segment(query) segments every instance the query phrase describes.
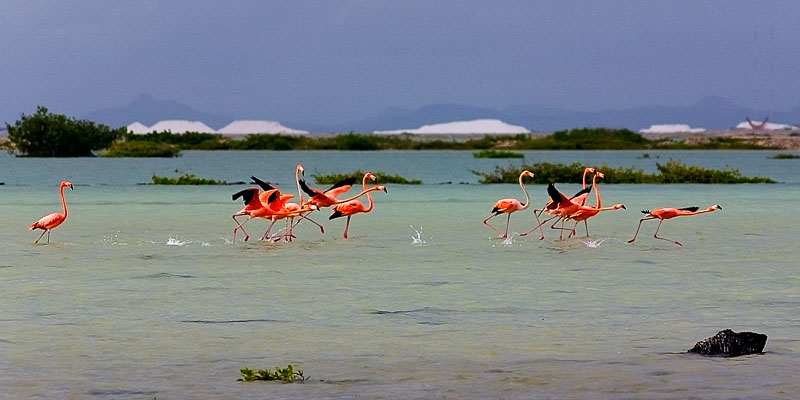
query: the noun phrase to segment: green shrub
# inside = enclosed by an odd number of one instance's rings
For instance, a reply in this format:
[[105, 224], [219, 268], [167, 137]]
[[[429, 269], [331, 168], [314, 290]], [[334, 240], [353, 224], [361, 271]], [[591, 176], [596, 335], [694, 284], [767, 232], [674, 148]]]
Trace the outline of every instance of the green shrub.
[[8, 139], [14, 146], [14, 150], [23, 156], [36, 157], [85, 157], [94, 156], [93, 151], [107, 148], [117, 139], [125, 135], [126, 127], [113, 130], [107, 126], [86, 120], [75, 120], [64, 115], [49, 113], [47, 107], [39, 106], [35, 114], [28, 116], [22, 114], [21, 118], [13, 125], [5, 124], [9, 134]]

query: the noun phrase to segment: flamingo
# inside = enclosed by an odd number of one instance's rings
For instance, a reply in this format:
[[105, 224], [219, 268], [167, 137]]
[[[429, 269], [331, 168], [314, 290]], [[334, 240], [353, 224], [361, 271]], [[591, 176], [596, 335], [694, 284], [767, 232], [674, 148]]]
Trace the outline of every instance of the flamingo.
[[[365, 207], [363, 203], [356, 199], [334, 206], [333, 211], [329, 218], [331, 220], [344, 216], [347, 217], [345, 228], [343, 234], [344, 239], [348, 238], [349, 223], [352, 216], [359, 213], [369, 213], [373, 208], [373, 200], [369, 190], [367, 192], [366, 183], [367, 179], [374, 180], [376, 179], [374, 175], [368, 172], [367, 172], [362, 180], [362, 186], [366, 193], [368, 201], [368, 206]], [[387, 191], [384, 186], [377, 186], [378, 190]]]
[[[241, 197], [244, 201], [245, 207], [232, 215], [232, 218], [237, 225], [233, 230], [233, 237], [232, 242], [235, 243], [236, 233], [240, 228], [245, 235], [244, 241], [249, 241], [249, 236], [242, 226], [251, 219], [256, 218], [267, 218], [271, 214], [271, 210], [264, 206], [260, 198], [264, 192], [259, 193], [259, 188], [251, 187], [240, 191], [232, 195], [232, 200], [236, 200]], [[240, 222], [235, 218], [239, 216], [247, 216], [247, 220]], [[269, 192], [272, 193], [277, 192], [277, 189], [274, 189]]]
[[[530, 196], [523, 183], [523, 178], [527, 176], [528, 177], [533, 178], [535, 174], [527, 170], [521, 172], [518, 180], [521, 188], [525, 196], [525, 202], [523, 205], [519, 200], [512, 198], [505, 198], [497, 200], [491, 212], [492, 214], [483, 220], [483, 224], [484, 224], [499, 234], [501, 238], [507, 238], [511, 214], [517, 211], [522, 211], [527, 209], [530, 205]], [[505, 232], [501, 233], [499, 230], [487, 222], [492, 218], [503, 213], [507, 214], [507, 220]], [[526, 232], [526, 234], [532, 232], [533, 230]]]
[[640, 228], [643, 221], [647, 220], [658, 219], [659, 223], [654, 234], [654, 238], [672, 242], [679, 246], [683, 246], [680, 242], [670, 239], [659, 237], [657, 235], [659, 229], [664, 220], [670, 219], [675, 217], [696, 215], [711, 212], [716, 210], [720, 210], [723, 208], [718, 204], [709, 207], [703, 210], [699, 210], [697, 206], [681, 208], [661, 208], [652, 210], [645, 210], [641, 212], [646, 215], [640, 219], [634, 237], [627, 241], [632, 244], [636, 239]]
[[[587, 187], [586, 181], [586, 177], [588, 173], [595, 173], [595, 176], [593, 178], [593, 186], [596, 188], [594, 184], [594, 179], [597, 175], [595, 169], [591, 167], [585, 167], [582, 178], [582, 189], [586, 189]], [[573, 202], [582, 206], [585, 205], [589, 192], [578, 194], [571, 199]], [[601, 176], [602, 178], [602, 173]]]
[[[524, 233], [528, 233], [539, 228], [544, 224], [557, 217], [559, 219], [551, 225], [551, 229], [561, 229], [560, 239], [563, 239], [563, 230], [571, 230], [573, 235], [576, 230], [563, 227], [563, 222], [566, 217], [578, 211], [581, 206], [571, 200], [579, 196], [584, 193], [588, 193], [592, 187], [588, 187], [578, 192], [573, 198], [569, 198], [555, 188], [554, 184], [550, 183], [547, 188], [548, 193], [551, 197], [552, 203], [548, 208], [550, 208], [549, 213], [554, 216], [541, 222], [531, 230]], [[560, 220], [562, 224], [561, 228], [556, 228], [555, 226]]]
[[39, 241], [47, 232], [47, 243], [49, 244], [50, 231], [57, 227], [65, 221], [67, 217], [67, 209], [64, 194], [64, 187], [68, 187], [72, 190], [74, 190], [73, 183], [66, 181], [62, 181], [59, 187], [59, 191], [62, 207], [62, 213], [54, 212], [43, 217], [29, 226], [29, 230], [42, 229], [43, 231], [37, 240], [33, 243], [37, 245]]
[[352, 198], [345, 200], [338, 200], [337, 197], [350, 190], [351, 186], [356, 182], [355, 178], [350, 177], [337, 182], [329, 188], [323, 191], [309, 187], [303, 178], [298, 179], [298, 184], [306, 194], [310, 196], [308, 203], [314, 204], [321, 208], [329, 207], [338, 203], [354, 200], [356, 198]]
[[[288, 200], [294, 197], [292, 194], [281, 194], [275, 186], [254, 176], [250, 176], [252, 180], [261, 187], [264, 191], [259, 194], [260, 201], [266, 205], [277, 218], [269, 218], [271, 221], [261, 240], [266, 239], [274, 224], [278, 220], [286, 218], [292, 219], [296, 217], [310, 221], [320, 228], [321, 233], [324, 233], [324, 227], [304, 215], [304, 213], [319, 209], [315, 205], [304, 204], [301, 206], [296, 203], [287, 203]], [[303, 172], [303, 168], [301, 164], [297, 164], [295, 177], [298, 182], [298, 191], [300, 191], [299, 177]], [[279, 192], [278, 199], [271, 199], [272, 192]], [[290, 231], [296, 224], [295, 224], [286, 229]], [[300, 200], [302, 204], [302, 195], [300, 192]], [[292, 236], [291, 232], [287, 232], [288, 235]]]
[[[584, 222], [587, 234], [587, 238], [589, 236], [587, 220], [601, 211], [614, 210], [621, 208], [626, 209], [624, 205], [615, 205], [611, 208], [601, 209], [602, 205], [601, 197], [598, 189], [596, 180], [598, 177], [602, 179], [604, 178], [604, 174], [599, 171], [595, 171], [595, 174], [592, 179], [592, 188], [595, 193], [595, 199], [596, 201], [594, 207], [587, 207], [583, 208], [587, 197], [584, 197], [584, 204], [581, 204], [582, 208], [575, 214], [569, 216], [566, 220], [576, 220], [573, 230], [574, 231], [580, 221]], [[613, 208], [613, 207], [620, 206], [622, 207]]]
[[[591, 186], [582, 189], [573, 196], [568, 198], [556, 189], [552, 183], [547, 186], [548, 193], [551, 197], [542, 209], [534, 210], [534, 215], [540, 214], [545, 212], [553, 216], [542, 221], [532, 229], [521, 234], [522, 237], [537, 229], [546, 223], [556, 218], [560, 218], [551, 226], [551, 229], [562, 229], [560, 238], [563, 238], [563, 223], [561, 228], [555, 228], [555, 224], [562, 220], [572, 210], [577, 210], [578, 205], [571, 200], [582, 198], [580, 197], [586, 195], [592, 190]], [[562, 207], [570, 207], [567, 211]], [[567, 201], [562, 203], [562, 200]], [[557, 197], [559, 200], [555, 200]], [[537, 222], [539, 221], [537, 216]], [[541, 239], [543, 239], [543, 233]]]

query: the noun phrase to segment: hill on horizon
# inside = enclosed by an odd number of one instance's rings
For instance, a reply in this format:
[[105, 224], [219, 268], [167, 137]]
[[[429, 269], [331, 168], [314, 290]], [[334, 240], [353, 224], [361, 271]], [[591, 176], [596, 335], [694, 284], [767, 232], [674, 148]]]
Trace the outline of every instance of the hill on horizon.
[[[733, 128], [747, 117], [761, 121], [764, 115], [753, 115], [753, 110], [739, 106], [718, 96], [708, 96], [689, 106], [647, 106], [599, 111], [574, 111], [538, 105], [516, 105], [502, 109], [461, 104], [431, 104], [412, 110], [389, 106], [377, 114], [358, 120], [325, 124], [311, 124], [300, 121], [277, 121], [282, 124], [314, 133], [333, 132], [362, 132], [385, 131], [417, 128], [426, 125], [483, 119], [496, 119], [508, 124], [524, 126], [534, 131], [543, 132], [586, 127], [626, 128], [636, 131], [658, 124], [684, 124], [708, 130], [725, 130]], [[114, 127], [126, 126], [137, 121], [149, 126], [161, 120], [183, 119], [202, 122], [217, 130], [239, 118], [211, 113], [195, 109], [175, 101], [157, 99], [147, 94], [142, 94], [126, 107], [96, 110], [81, 117]], [[766, 113], [771, 121], [792, 124], [800, 124], [800, 106], [787, 111]]]

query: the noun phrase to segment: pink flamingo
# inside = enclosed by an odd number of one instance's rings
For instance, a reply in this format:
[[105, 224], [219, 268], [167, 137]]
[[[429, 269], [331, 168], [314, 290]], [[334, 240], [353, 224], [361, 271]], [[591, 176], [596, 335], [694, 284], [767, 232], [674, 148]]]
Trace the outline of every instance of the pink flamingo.
[[[497, 200], [492, 209], [490, 216], [484, 219], [483, 223], [500, 235], [501, 238], [507, 238], [511, 214], [517, 211], [522, 211], [527, 209], [530, 205], [530, 196], [523, 183], [523, 178], [527, 176], [528, 177], [533, 178], [535, 174], [527, 170], [521, 172], [518, 181], [521, 188], [525, 196], [525, 204], [514, 198], [505, 198]], [[501, 232], [496, 228], [487, 222], [492, 218], [501, 214], [507, 214], [507, 221], [505, 229], [505, 232]]]
[[[592, 179], [592, 188], [595, 193], [595, 198], [596, 202], [594, 207], [586, 207], [582, 205], [581, 209], [577, 212], [567, 217], [566, 220], [572, 220], [576, 221], [572, 231], [574, 231], [580, 221], [584, 222], [587, 234], [587, 238], [589, 236], [587, 220], [602, 211], [616, 210], [621, 208], [626, 209], [624, 205], [620, 204], [615, 205], [609, 208], [602, 209], [602, 202], [596, 180], [598, 178], [604, 178], [604, 174], [597, 170]], [[571, 233], [568, 237], [572, 237]]]
[[659, 229], [664, 220], [670, 219], [676, 217], [697, 215], [710, 212], [717, 210], [721, 210], [723, 208], [718, 204], [709, 207], [703, 210], [699, 210], [697, 206], [682, 208], [662, 208], [651, 210], [645, 210], [641, 212], [646, 215], [640, 219], [635, 234], [627, 243], [632, 243], [635, 241], [642, 223], [642, 222], [647, 220], [658, 219], [659, 223], [654, 234], [654, 238], [672, 242], [679, 246], [683, 246], [680, 242], [670, 239], [659, 237], [657, 235]]
[[[333, 207], [333, 211], [329, 218], [331, 220], [344, 216], [347, 217], [345, 228], [343, 234], [343, 238], [347, 239], [350, 221], [352, 216], [359, 213], [368, 213], [372, 211], [373, 207], [373, 201], [370, 191], [366, 187], [367, 178], [374, 181], [376, 179], [374, 175], [368, 172], [365, 175], [362, 181], [362, 186], [366, 193], [368, 201], [368, 206], [365, 207], [363, 203], [357, 199], [339, 204]], [[387, 192], [386, 188], [382, 186], [378, 186], [377, 189]]]
[[[555, 188], [554, 184], [550, 183], [547, 188], [547, 190], [553, 202], [549, 207], [550, 209], [549, 213], [554, 216], [541, 222], [535, 227], [527, 233], [539, 228], [544, 224], [553, 219], [558, 218], [551, 226], [551, 229], [558, 230], [562, 230], [559, 239], [563, 239], [563, 230], [570, 230], [574, 234], [576, 230], [563, 227], [563, 222], [566, 217], [576, 212], [581, 206], [575, 203], [569, 198]], [[583, 193], [588, 193], [591, 189], [591, 187], [587, 187], [576, 194], [573, 198]], [[559, 228], [554, 227], [558, 222], [562, 222], [562, 226]]]
[[43, 231], [37, 240], [33, 243], [37, 245], [39, 241], [47, 232], [47, 242], [49, 245], [50, 231], [64, 222], [67, 217], [67, 209], [64, 194], [64, 187], [68, 187], [72, 190], [74, 190], [73, 183], [66, 181], [62, 181], [59, 187], [59, 191], [62, 207], [62, 213], [58, 213], [54, 212], [43, 217], [29, 226], [29, 230], [42, 229]]

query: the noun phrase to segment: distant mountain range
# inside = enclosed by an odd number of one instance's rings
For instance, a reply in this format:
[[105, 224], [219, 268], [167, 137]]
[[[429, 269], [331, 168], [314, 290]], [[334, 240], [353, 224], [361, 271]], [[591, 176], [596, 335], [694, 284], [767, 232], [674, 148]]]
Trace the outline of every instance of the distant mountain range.
[[[687, 124], [693, 127], [714, 130], [730, 129], [747, 117], [762, 120], [764, 115], [752, 115], [753, 111], [716, 96], [709, 96], [688, 107], [651, 106], [593, 112], [572, 111], [537, 105], [518, 105], [502, 109], [498, 109], [457, 104], [443, 104], [429, 105], [413, 110], [390, 107], [375, 115], [363, 119], [342, 123], [320, 124], [308, 124], [302, 121], [280, 121], [283, 125], [316, 133], [325, 132], [366, 132], [417, 128], [423, 125], [480, 119], [498, 119], [510, 124], [524, 126], [534, 131], [547, 132], [564, 129], [592, 127], [626, 128], [636, 131], [657, 124]], [[148, 95], [140, 95], [127, 107], [98, 110], [81, 117], [114, 127], [125, 126], [137, 121], [149, 126], [161, 120], [180, 119], [202, 121], [216, 130], [239, 118], [200, 111], [174, 101], [156, 99]], [[785, 112], [769, 112], [770, 121], [792, 124], [800, 124], [800, 106]]]

